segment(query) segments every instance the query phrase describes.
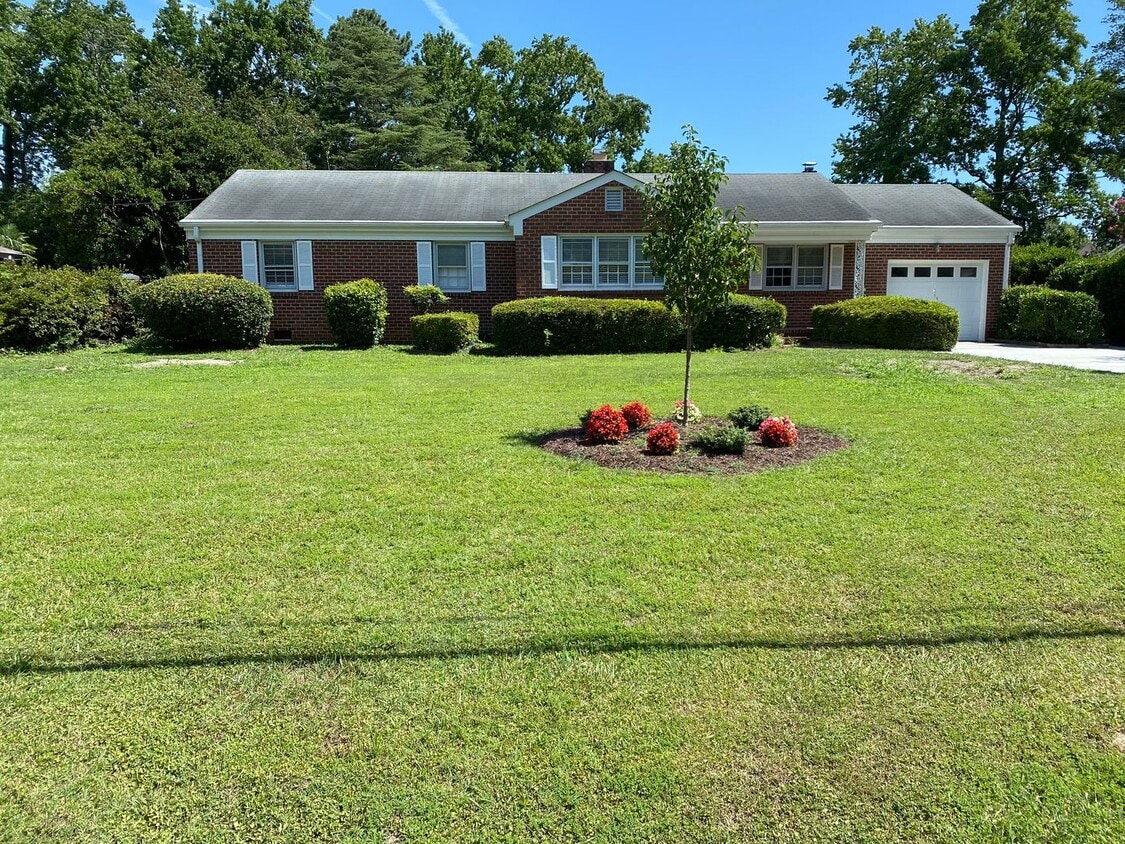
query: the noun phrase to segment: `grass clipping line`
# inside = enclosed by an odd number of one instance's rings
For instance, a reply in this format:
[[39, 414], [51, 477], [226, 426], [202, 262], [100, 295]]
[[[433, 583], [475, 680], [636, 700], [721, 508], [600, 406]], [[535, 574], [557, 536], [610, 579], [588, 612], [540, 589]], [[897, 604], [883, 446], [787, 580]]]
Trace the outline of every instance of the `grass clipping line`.
[[[619, 443], [592, 444], [587, 442], [582, 428], [572, 428], [548, 433], [538, 439], [539, 446], [554, 454], [569, 458], [589, 461], [605, 468], [638, 470], [669, 474], [733, 475], [751, 474], [770, 469], [791, 467], [846, 448], [851, 443], [842, 437], [812, 427], [798, 427], [798, 443], [793, 447], [771, 448], [762, 445], [755, 434], [749, 435], [743, 455], [705, 453], [695, 443], [695, 437], [703, 429], [726, 424], [725, 420], [710, 416], [690, 427], [678, 451], [670, 455], [654, 455], [645, 451], [645, 437], [650, 426], [633, 431]], [[652, 425], [672, 420], [654, 419]]]

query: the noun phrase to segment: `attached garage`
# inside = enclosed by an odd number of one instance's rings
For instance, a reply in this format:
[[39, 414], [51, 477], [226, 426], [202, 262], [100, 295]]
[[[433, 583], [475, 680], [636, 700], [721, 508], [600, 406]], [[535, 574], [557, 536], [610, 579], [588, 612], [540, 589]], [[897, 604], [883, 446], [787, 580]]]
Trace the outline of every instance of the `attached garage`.
[[988, 262], [929, 261], [925, 262], [892, 261], [888, 264], [887, 281], [887, 294], [941, 302], [955, 308], [960, 316], [960, 341], [980, 341], [985, 339], [986, 323]]

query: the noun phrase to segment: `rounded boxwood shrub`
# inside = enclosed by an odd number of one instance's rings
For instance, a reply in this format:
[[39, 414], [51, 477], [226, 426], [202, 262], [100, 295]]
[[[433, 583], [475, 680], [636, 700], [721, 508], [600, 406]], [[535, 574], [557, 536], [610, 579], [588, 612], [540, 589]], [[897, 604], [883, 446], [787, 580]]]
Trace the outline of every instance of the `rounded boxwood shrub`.
[[757, 431], [763, 421], [771, 416], [771, 410], [759, 405], [745, 405], [735, 409], [728, 414], [729, 421], [737, 427], [751, 431]]
[[659, 302], [639, 299], [601, 299], [564, 296], [517, 300], [500, 304], [492, 309], [493, 340], [500, 353], [520, 355], [662, 352], [673, 348], [681, 333], [680, 318]]
[[478, 343], [479, 319], [476, 314], [463, 312], [446, 312], [434, 314], [425, 314], [412, 317], [410, 321], [411, 334], [414, 348], [421, 351], [445, 354], [451, 354], [471, 347]]
[[739, 427], [723, 424], [701, 430], [696, 438], [697, 445], [705, 452], [709, 454], [743, 454], [747, 443], [747, 431]]
[[139, 322], [159, 344], [181, 351], [254, 348], [265, 341], [273, 311], [270, 295], [259, 286], [243, 279], [215, 274], [180, 274], [166, 277], [139, 287], [130, 300]]
[[936, 302], [897, 296], [871, 296], [812, 307], [812, 339], [823, 342], [901, 349], [951, 350], [959, 337], [959, 320], [957, 311], [951, 306]]
[[431, 309], [439, 305], [448, 303], [451, 299], [441, 289], [433, 285], [420, 286], [416, 285], [402, 287], [403, 294], [414, 310], [419, 314], [429, 313]]
[[0, 347], [28, 351], [62, 351], [101, 342], [117, 342], [133, 334], [133, 317], [128, 299], [136, 284], [122, 277], [120, 270], [108, 269], [87, 273], [72, 268], [50, 269], [28, 264], [0, 265]]
[[1051, 273], [1061, 265], [1079, 258], [1079, 252], [1074, 249], [1046, 244], [1034, 244], [1026, 246], [1014, 246], [1011, 251], [1009, 282], [1012, 286], [1033, 285], [1045, 285]]
[[1102, 337], [1102, 314], [1095, 298], [1085, 293], [1058, 290], [1037, 286], [1009, 288], [1002, 296], [998, 313], [997, 333], [1003, 339], [1039, 342], [1086, 344], [1095, 342]]
[[331, 285], [324, 290], [324, 302], [328, 325], [338, 346], [345, 348], [363, 349], [373, 347], [381, 341], [385, 330], [387, 317], [387, 292], [381, 284], [369, 278], [365, 278], [349, 282]]
[[714, 308], [707, 313], [693, 333], [693, 346], [699, 349], [715, 348], [750, 349], [770, 346], [785, 327], [787, 316], [786, 307], [774, 299], [738, 294], [730, 296], [727, 302]]

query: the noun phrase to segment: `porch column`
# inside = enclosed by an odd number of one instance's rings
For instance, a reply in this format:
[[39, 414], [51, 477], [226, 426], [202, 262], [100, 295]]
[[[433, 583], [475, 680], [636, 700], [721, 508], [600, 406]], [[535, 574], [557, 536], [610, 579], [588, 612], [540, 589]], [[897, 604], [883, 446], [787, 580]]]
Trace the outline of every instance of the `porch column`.
[[859, 298], [865, 296], [865, 277], [866, 255], [866, 241], [857, 241], [855, 244], [855, 260], [853, 294], [853, 298]]

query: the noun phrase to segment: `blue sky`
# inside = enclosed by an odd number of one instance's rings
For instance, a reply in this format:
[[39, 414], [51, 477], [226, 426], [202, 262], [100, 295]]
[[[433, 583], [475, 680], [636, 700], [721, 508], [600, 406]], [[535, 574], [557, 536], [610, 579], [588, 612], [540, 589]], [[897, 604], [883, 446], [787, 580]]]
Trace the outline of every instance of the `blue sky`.
[[[823, 100], [827, 86], [847, 79], [849, 40], [872, 26], [908, 28], [917, 17], [931, 18], [943, 12], [965, 26], [978, 4], [977, 0], [853, 0], [849, 2], [810, 0], [700, 0], [694, 3], [642, 0], [543, 2], [520, 0], [387, 0], [371, 4], [396, 30], [410, 32], [416, 40], [444, 23], [474, 47], [498, 33], [520, 48], [544, 33], [565, 35], [593, 56], [611, 91], [636, 95], [653, 107], [648, 146], [662, 151], [679, 138], [681, 125], [692, 122], [705, 142], [730, 158], [730, 172], [782, 172], [798, 170], [804, 160], [818, 161], [821, 172], [829, 172], [834, 139], [851, 125], [850, 115]], [[1091, 44], [1103, 39], [1108, 0], [1075, 0], [1073, 7]], [[349, 13], [357, 4], [348, 0], [316, 0], [317, 22], [326, 27], [335, 16]], [[137, 22], [148, 29], [160, 0], [128, 0]]]

